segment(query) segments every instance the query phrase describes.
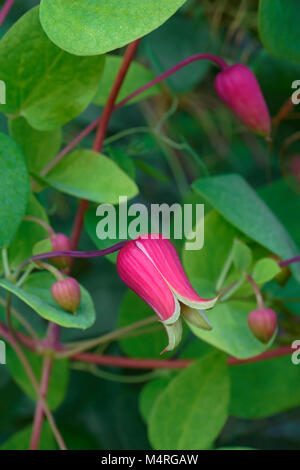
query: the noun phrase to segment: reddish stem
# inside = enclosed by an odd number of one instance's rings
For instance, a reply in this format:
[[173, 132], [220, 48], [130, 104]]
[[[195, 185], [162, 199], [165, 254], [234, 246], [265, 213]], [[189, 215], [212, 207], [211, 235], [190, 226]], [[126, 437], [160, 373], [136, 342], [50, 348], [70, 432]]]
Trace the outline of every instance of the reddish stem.
[[[195, 360], [189, 359], [184, 360], [182, 359], [167, 360], [153, 359], [146, 359], [122, 357], [116, 356], [100, 355], [89, 353], [80, 353], [71, 357], [72, 360], [86, 362], [99, 365], [135, 369], [182, 369], [187, 367]], [[256, 362], [283, 356], [290, 354], [297, 350], [290, 347], [282, 347], [277, 349], [264, 352], [262, 354], [245, 359], [240, 359], [229, 357], [227, 360], [228, 365], [230, 366]]]
[[[37, 450], [39, 446], [41, 433], [44, 417], [44, 411], [43, 406], [40, 400], [38, 400], [35, 411], [32, 434], [30, 444], [30, 450]], [[53, 360], [50, 356], [45, 356], [43, 363], [42, 376], [40, 386], [40, 392], [43, 398], [46, 399], [50, 380], [51, 373], [53, 365]]]
[[284, 346], [279, 348], [267, 351], [259, 355], [255, 356], [245, 359], [238, 359], [233, 357], [229, 357], [227, 360], [228, 365], [231, 366], [245, 364], [249, 363], [253, 363], [285, 356], [291, 354], [296, 351], [298, 350], [296, 349], [288, 346]]
[[[125, 53], [122, 64], [120, 68], [117, 76], [110, 93], [101, 117], [98, 123], [98, 127], [93, 147], [93, 150], [100, 153], [102, 149], [103, 143], [111, 115], [114, 109], [114, 104], [132, 61], [136, 53], [140, 40], [139, 38], [128, 46]], [[71, 245], [72, 249], [76, 249], [78, 245], [84, 221], [84, 216], [89, 204], [88, 200], [81, 200], [78, 208], [73, 227], [71, 237]]]
[[228, 64], [221, 58], [217, 56], [210, 54], [206, 54], [196, 54], [182, 61], [163, 73], [158, 76], [151, 81], [147, 83], [119, 102], [115, 109], [116, 110], [123, 106], [137, 96], [153, 86], [164, 80], [186, 66], [196, 61], [201, 60], [208, 60], [213, 62], [217, 65], [223, 70], [228, 69]]
[[[32, 433], [30, 444], [30, 450], [37, 450], [39, 446], [40, 438], [43, 424], [44, 416], [44, 408], [41, 399], [39, 399], [36, 406], [33, 424], [33, 428]], [[42, 374], [40, 386], [40, 392], [42, 397], [46, 400], [54, 359], [50, 356], [45, 356], [43, 361]], [[43, 347], [56, 348], [59, 344], [59, 337], [60, 329], [59, 325], [53, 323], [49, 323], [49, 325], [46, 340]]]
[[[160, 368], [180, 369], [188, 366], [193, 360], [182, 360], [145, 359], [103, 355], [99, 355], [91, 353], [78, 353], [71, 357], [72, 360], [92, 363], [100, 365], [117, 367], [147, 369]], [[241, 364], [252, 363], [283, 356], [291, 354], [297, 351], [297, 349], [287, 346], [267, 351], [259, 355], [244, 359], [239, 359], [231, 357], [227, 358], [228, 365], [232, 366]], [[45, 346], [45, 341], [36, 342], [24, 335], [22, 335], [22, 342], [30, 349], [34, 351], [41, 351]], [[10, 342], [12, 338], [6, 326], [0, 322], [0, 334], [6, 341]], [[61, 352], [65, 350], [64, 346], [62, 344], [58, 344], [52, 348], [55, 351]]]
[[[209, 60], [215, 62], [223, 70], [229, 66], [222, 58], [209, 54], [196, 54], [182, 61], [163, 73], [136, 90], [114, 106], [112, 110], [113, 112], [119, 109], [137, 96], [153, 86], [159, 83], [189, 64], [199, 60]], [[55, 165], [59, 163], [64, 156], [68, 153], [90, 133], [99, 125], [102, 119], [103, 114], [101, 117], [91, 123], [76, 136], [44, 169], [41, 173], [41, 176], [45, 176]]]
[[300, 256], [296, 256], [298, 257], [291, 258], [291, 259], [279, 262], [279, 266], [282, 267], [284, 267], [297, 262], [300, 262]]
[[264, 309], [264, 304], [262, 294], [258, 286], [251, 275], [246, 275], [247, 279], [251, 285], [256, 297], [257, 303], [258, 308], [262, 310]]
[[0, 26], [2, 25], [6, 18], [10, 10], [14, 3], [14, 0], [6, 0], [0, 13]]
[[100, 120], [97, 131], [93, 147], [93, 150], [97, 152], [101, 152], [104, 140], [111, 115], [114, 109], [115, 102], [119, 93], [121, 87], [125, 78], [131, 63], [137, 51], [141, 39], [137, 39], [128, 46], [125, 53], [122, 64], [120, 68], [117, 76], [112, 88]]

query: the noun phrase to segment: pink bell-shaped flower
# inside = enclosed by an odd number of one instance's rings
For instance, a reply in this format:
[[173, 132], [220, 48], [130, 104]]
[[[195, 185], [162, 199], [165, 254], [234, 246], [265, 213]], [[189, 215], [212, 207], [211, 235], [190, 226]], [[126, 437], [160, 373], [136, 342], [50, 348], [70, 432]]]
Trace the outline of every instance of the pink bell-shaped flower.
[[247, 127], [259, 134], [268, 137], [271, 131], [271, 121], [270, 114], [258, 82], [252, 71], [244, 65], [240, 64], [227, 67], [217, 75], [215, 83], [216, 90], [219, 96]]
[[159, 234], [145, 234], [135, 240], [130, 241], [119, 251], [117, 261], [117, 270], [123, 282], [147, 302], [156, 313], [166, 329], [169, 339], [169, 344], [163, 352], [174, 349], [181, 339], [182, 328], [180, 314], [181, 312], [187, 322], [204, 329], [212, 329], [211, 325], [203, 311], [213, 307], [217, 301], [217, 297], [210, 300], [201, 298], [193, 288], [188, 279], [175, 249], [171, 242]]

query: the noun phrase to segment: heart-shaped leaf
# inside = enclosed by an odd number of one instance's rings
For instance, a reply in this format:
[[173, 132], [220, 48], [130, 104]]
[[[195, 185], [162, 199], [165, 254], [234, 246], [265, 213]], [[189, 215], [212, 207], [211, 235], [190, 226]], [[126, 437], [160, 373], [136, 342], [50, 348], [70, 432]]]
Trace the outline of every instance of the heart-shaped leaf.
[[48, 39], [41, 26], [39, 19], [39, 9], [36, 7], [24, 14], [12, 27], [0, 41], [0, 79], [6, 83], [6, 104], [0, 105], [0, 111], [15, 117], [22, 115], [29, 123], [33, 127], [39, 130], [52, 130], [61, 126], [78, 115], [88, 106], [96, 92], [104, 63], [103, 56], [87, 57], [78, 57], [67, 53], [57, 47]]

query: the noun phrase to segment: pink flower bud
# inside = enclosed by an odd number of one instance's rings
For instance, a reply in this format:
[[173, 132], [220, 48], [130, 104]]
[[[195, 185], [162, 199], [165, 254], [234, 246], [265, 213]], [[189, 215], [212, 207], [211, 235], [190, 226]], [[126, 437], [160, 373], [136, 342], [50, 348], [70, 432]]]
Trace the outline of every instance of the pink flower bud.
[[250, 312], [248, 316], [248, 323], [249, 327], [252, 332], [258, 339], [264, 343], [266, 343], [271, 339], [275, 332], [277, 327], [277, 317], [275, 312], [271, 309], [265, 309], [257, 309]]
[[259, 134], [265, 136], [269, 136], [271, 131], [271, 120], [269, 112], [257, 79], [251, 70], [243, 64], [237, 64], [226, 68], [217, 75], [215, 84], [216, 90], [219, 96], [247, 127]]
[[[180, 316], [182, 304], [190, 307], [187, 322], [206, 329], [211, 329], [211, 326], [202, 310], [212, 308], [217, 301], [217, 297], [209, 300], [201, 298], [193, 288], [188, 279], [175, 249], [170, 241], [159, 234], [146, 234], [133, 241], [128, 242], [119, 252], [117, 260], [117, 270], [123, 282], [127, 285], [149, 304], [156, 313], [166, 329], [169, 337], [169, 345], [166, 350], [174, 349], [180, 340], [181, 336], [181, 321]], [[193, 315], [190, 310], [194, 310]]]
[[[61, 233], [58, 233], [51, 237], [52, 251], [67, 251], [71, 250], [71, 246], [69, 238], [65, 235]], [[51, 259], [51, 262], [56, 266], [61, 269], [67, 269], [70, 263], [70, 258], [68, 257], [56, 257]]]
[[51, 288], [51, 292], [54, 299], [61, 308], [69, 312], [75, 313], [78, 309], [80, 302], [81, 294], [79, 285], [76, 279], [69, 277], [68, 278], [58, 281], [53, 284]]

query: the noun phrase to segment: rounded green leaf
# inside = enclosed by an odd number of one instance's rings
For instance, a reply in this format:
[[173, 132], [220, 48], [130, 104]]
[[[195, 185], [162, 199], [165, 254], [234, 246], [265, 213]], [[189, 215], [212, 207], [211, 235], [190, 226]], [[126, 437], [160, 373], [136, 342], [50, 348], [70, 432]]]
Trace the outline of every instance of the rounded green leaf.
[[277, 57], [281, 57], [296, 62], [300, 62], [300, 31], [299, 27], [300, 7], [300, 3], [293, 0], [260, 0], [259, 9], [259, 29], [262, 42], [265, 48], [273, 55]]
[[263, 284], [270, 281], [271, 280], [278, 274], [282, 271], [281, 270], [277, 262], [274, 260], [270, 258], [263, 258], [257, 262], [254, 267], [253, 273], [253, 277], [256, 283], [259, 284]]
[[65, 0], [42, 0], [40, 8], [40, 19], [45, 32], [54, 43], [61, 48], [71, 53], [79, 55], [91, 55], [102, 54], [121, 47], [150, 32], [162, 24], [184, 4], [186, 0], [138, 0], [109, 0], [73, 0], [69, 2]]
[[102, 155], [93, 151], [83, 150], [77, 150], [67, 155], [47, 176], [44, 180], [50, 185], [61, 191], [76, 197], [99, 203], [103, 202], [107, 203], [118, 204], [120, 195], [132, 198], [138, 193], [138, 189], [136, 185], [113, 161]]
[[16, 296], [29, 306], [37, 313], [44, 318], [57, 324], [64, 327], [85, 329], [91, 327], [95, 320], [95, 311], [92, 299], [86, 290], [80, 285], [81, 295], [81, 301], [76, 315], [67, 312], [61, 309], [51, 296], [51, 286], [55, 281], [50, 274], [45, 272], [32, 274], [22, 288], [18, 287], [10, 281], [4, 280], [0, 280], [0, 286], [7, 290]]
[[230, 390], [229, 376], [225, 356], [215, 352], [206, 355], [178, 374], [159, 395], [151, 411], [149, 422], [149, 437], [154, 449], [163, 450], [196, 450], [209, 448], [225, 424], [228, 414], [227, 410], [229, 402]]
[[[107, 55], [105, 61], [105, 66], [104, 71], [101, 77], [99, 86], [96, 94], [93, 100], [94, 103], [100, 106], [104, 106], [106, 102], [113, 84], [123, 61], [123, 57], [115, 55]], [[154, 78], [154, 74], [144, 66], [136, 62], [132, 62], [117, 97], [116, 103], [121, 101], [136, 90], [143, 86]], [[159, 92], [159, 86], [155, 85], [139, 95], [127, 104], [131, 104], [147, 98], [156, 94]]]
[[23, 116], [31, 126], [39, 130], [52, 130], [61, 126], [81, 113], [88, 106], [96, 92], [104, 63], [104, 58], [100, 56], [92, 57], [78, 57], [67, 53], [55, 46], [48, 38], [41, 27], [39, 19], [39, 9], [36, 7], [24, 14], [11, 28], [0, 41], [0, 79], [6, 83], [6, 104], [0, 105], [0, 111], [14, 117]]
[[0, 249], [9, 245], [18, 228], [25, 213], [30, 190], [28, 172], [24, 161], [24, 157], [19, 147], [12, 138], [2, 133], [0, 133], [0, 221]]

